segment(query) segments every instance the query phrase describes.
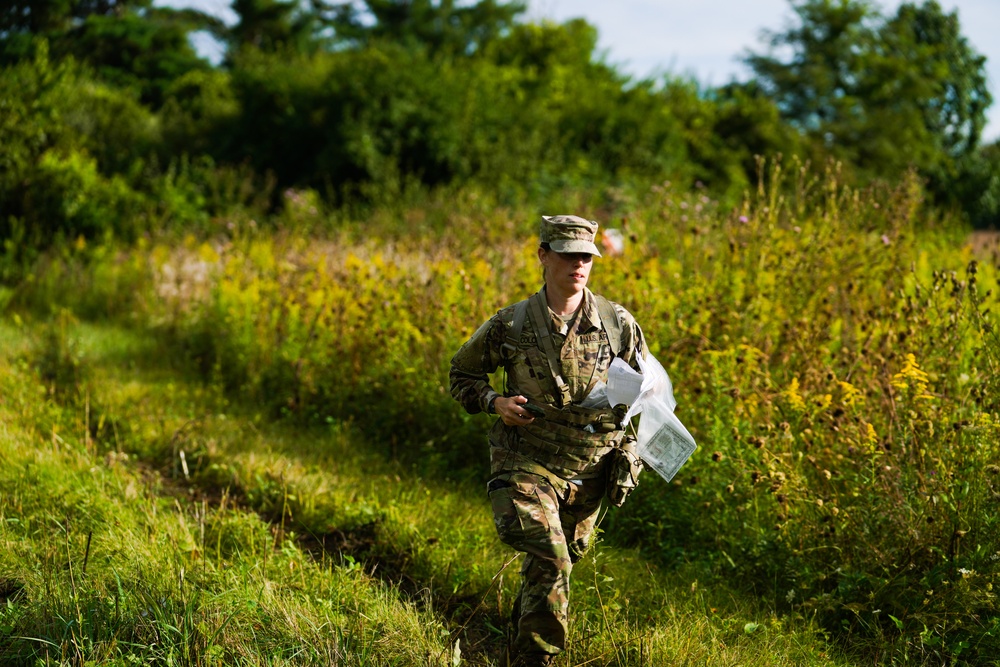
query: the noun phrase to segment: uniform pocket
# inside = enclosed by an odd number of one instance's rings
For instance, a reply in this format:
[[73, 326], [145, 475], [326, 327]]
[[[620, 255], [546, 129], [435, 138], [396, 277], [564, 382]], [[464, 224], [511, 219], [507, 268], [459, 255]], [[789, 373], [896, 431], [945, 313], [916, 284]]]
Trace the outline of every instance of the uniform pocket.
[[488, 487], [495, 525], [499, 538], [507, 545], [522, 551], [531, 544], [547, 541], [550, 530], [550, 526], [544, 502], [538, 491], [538, 484], [516, 475], [507, 480], [499, 479], [492, 480]]

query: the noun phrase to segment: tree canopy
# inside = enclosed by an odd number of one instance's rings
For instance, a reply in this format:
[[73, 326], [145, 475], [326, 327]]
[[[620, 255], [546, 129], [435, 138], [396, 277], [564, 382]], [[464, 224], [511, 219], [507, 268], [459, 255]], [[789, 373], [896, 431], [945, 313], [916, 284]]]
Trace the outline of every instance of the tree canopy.
[[[44, 198], [37, 190], [54, 168], [105, 193], [130, 188], [160, 205], [180, 207], [157, 215], [196, 220], [191, 211], [229, 187], [232, 170], [248, 170], [257, 188], [311, 188], [334, 204], [400, 192], [406, 188], [480, 187], [536, 200], [565, 188], [592, 191], [670, 181], [701, 185], [734, 203], [757, 177], [757, 156], [796, 155], [816, 162], [836, 157], [856, 183], [898, 179], [907, 169], [918, 168], [939, 204], [960, 205], [982, 225], [996, 219], [1000, 206], [992, 173], [997, 153], [979, 145], [990, 97], [982, 59], [963, 37], [957, 14], [944, 12], [936, 1], [901, 5], [895, 15], [884, 18], [868, 0], [804, 0], [792, 3], [796, 24], [768, 35], [768, 49], [746, 56], [757, 78], [710, 89], [682, 77], [635, 80], [602, 61], [595, 27], [580, 19], [559, 24], [524, 20], [525, 3], [496, 0], [232, 0], [237, 20], [232, 26], [198, 12], [157, 7], [151, 0], [11, 0], [0, 11], [0, 89], [7, 91], [6, 108], [19, 110], [0, 124], [10, 170], [0, 180], [0, 220], [28, 218]], [[215, 66], [197, 54], [189, 40], [196, 31], [209, 31], [222, 41], [226, 56]], [[205, 169], [178, 189], [177, 164]], [[60, 72], [60, 95], [43, 94], [54, 72]], [[62, 227], [72, 230], [78, 217], [63, 215]], [[118, 110], [117, 124], [108, 122], [110, 107]], [[63, 100], [88, 100], [76, 108]], [[82, 140], [66, 138], [78, 127]]]
[[936, 0], [921, 4], [903, 3], [893, 17], [883, 18], [868, 0], [806, 0], [792, 5], [798, 22], [783, 32], [768, 33], [768, 53], [750, 53], [746, 58], [764, 92], [776, 102], [784, 118], [833, 152], [873, 176], [892, 178], [915, 166], [939, 186], [954, 177], [960, 160], [976, 152], [991, 99], [984, 70], [985, 58], [973, 49], [961, 32], [957, 12], [945, 13]]

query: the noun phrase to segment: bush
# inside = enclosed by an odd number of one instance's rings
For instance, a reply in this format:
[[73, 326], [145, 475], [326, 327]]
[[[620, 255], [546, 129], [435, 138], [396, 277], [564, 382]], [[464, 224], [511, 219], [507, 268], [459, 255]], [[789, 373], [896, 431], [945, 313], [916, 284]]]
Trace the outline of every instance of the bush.
[[76, 151], [64, 156], [50, 150], [41, 156], [35, 168], [30, 174], [24, 197], [24, 214], [27, 219], [37, 221], [33, 231], [37, 236], [31, 240], [38, 245], [44, 245], [54, 238], [99, 238], [107, 234], [132, 240], [143, 227], [143, 217], [146, 207], [145, 197], [132, 190], [120, 176], [105, 178], [98, 172], [96, 160]]
[[[990, 318], [998, 290], [996, 269], [963, 246], [963, 228], [949, 228], [924, 212], [919, 181], [862, 192], [845, 188], [833, 168], [819, 178], [799, 166], [771, 166], [761, 187], [737, 210], [724, 208], [703, 190], [683, 191], [659, 183], [641, 200], [625, 197], [615, 202], [628, 243], [624, 256], [601, 259], [591, 286], [636, 313], [652, 350], [675, 379], [680, 416], [702, 447], [669, 486], [648, 472], [631, 501], [604, 524], [610, 540], [637, 545], [664, 566], [697, 559], [726, 580], [740, 582], [783, 613], [814, 617], [860, 656], [871, 645], [882, 663], [963, 661], [986, 666], [1000, 650], [995, 629], [1000, 533], [996, 513], [1000, 428], [1000, 346]], [[326, 239], [255, 232], [234, 234], [227, 243], [187, 243], [136, 253], [154, 262], [143, 318], [180, 352], [198, 361], [206, 377], [279, 415], [302, 421], [351, 421], [374, 449], [406, 462], [425, 475], [475, 477], [487, 473], [486, 419], [465, 415], [447, 394], [447, 363], [462, 341], [499, 308], [536, 290], [535, 213], [497, 209], [469, 195], [434, 207], [389, 210], [366, 219], [354, 239], [346, 232]], [[286, 214], [297, 220], [315, 196], [293, 191]], [[583, 207], [575, 212], [604, 219]]]

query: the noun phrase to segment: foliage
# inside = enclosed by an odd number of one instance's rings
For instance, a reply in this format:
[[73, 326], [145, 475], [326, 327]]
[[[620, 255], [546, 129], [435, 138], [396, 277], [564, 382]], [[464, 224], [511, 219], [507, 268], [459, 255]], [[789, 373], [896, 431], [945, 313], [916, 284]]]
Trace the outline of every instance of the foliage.
[[[991, 101], [984, 70], [985, 58], [976, 52], [961, 33], [957, 12], [945, 13], [935, 0], [918, 5], [904, 2], [893, 17], [884, 20], [868, 0], [809, 0], [793, 5], [799, 23], [783, 32], [769, 33], [770, 53], [749, 55], [746, 60], [758, 76], [757, 81], [777, 103], [785, 118], [821, 142], [835, 155], [860, 168], [870, 178], [875, 177], [893, 180], [913, 166], [931, 180], [931, 191], [941, 203], [957, 203], [951, 193], [959, 181], [957, 161], [974, 155]], [[792, 49], [788, 60], [776, 54], [774, 49]], [[961, 203], [969, 210], [973, 205], [969, 200]]]
[[[164, 426], [177, 427], [189, 407], [168, 382], [134, 384], [123, 377], [105, 377], [92, 348], [76, 360], [98, 374], [87, 395], [94, 401], [64, 403], [38, 389], [38, 378], [5, 344], [0, 383], [5, 401], [0, 406], [0, 458], [6, 463], [0, 477], [0, 650], [6, 665], [32, 665], [42, 661], [76, 664], [130, 665], [151, 663], [280, 665], [303, 664], [427, 664], [427, 656], [444, 653], [442, 621], [421, 611], [366, 574], [319, 557], [315, 560], [288, 534], [276, 538], [266, 521], [232, 501], [218, 504], [170, 493], [170, 478], [151, 469], [153, 461], [132, 459], [145, 443], [160, 440], [160, 433], [133, 419], [125, 409], [144, 411], [151, 405], [168, 406], [158, 412]], [[141, 362], [150, 349], [113, 335], [96, 337], [96, 343], [112, 345], [110, 365]], [[30, 325], [12, 337], [5, 322], [0, 336], [16, 346], [35, 334]], [[74, 337], [82, 332], [70, 323]]]
[[51, 45], [53, 54], [62, 57], [70, 55], [91, 65], [105, 83], [141, 91], [144, 102], [159, 105], [163, 89], [172, 80], [189, 71], [206, 68], [208, 64], [197, 55], [188, 39], [189, 33], [196, 30], [220, 29], [221, 22], [197, 11], [152, 7], [152, 0], [61, 0], [57, 1], [15, 0], [6, 4], [0, 19], [0, 63], [11, 64], [30, 57], [35, 43], [42, 38]]
[[1000, 140], [991, 144], [980, 148], [976, 154], [959, 162], [959, 176], [954, 187], [953, 200], [963, 202], [972, 224], [979, 228], [1000, 229]]
[[[193, 10], [170, 10], [140, 2], [17, 3], [3, 18], [5, 111], [2, 129], [11, 169], [0, 176], [0, 232], [6, 241], [46, 243], [18, 235], [18, 229], [69, 227], [94, 235], [87, 223], [41, 220], [42, 208], [25, 211], [25, 192], [40, 156], [55, 147], [60, 160], [96, 160], [97, 174], [116, 192], [123, 183], [157, 209], [137, 216], [132, 232], [189, 225], [200, 228], [224, 213], [210, 194], [240, 181], [265, 194], [257, 218], [277, 211], [283, 189], [312, 190], [348, 217], [360, 205], [377, 206], [423, 194], [482, 188], [506, 204], [546, 201], [565, 191], [642, 190], [648, 182], [701, 183], [713, 195], [733, 204], [756, 178], [756, 156], [795, 155], [819, 164], [832, 155], [845, 162], [845, 176], [860, 184], [878, 178], [894, 181], [915, 164], [941, 207], [960, 207], [981, 223], [990, 219], [989, 152], [977, 148], [989, 95], [982, 78], [982, 60], [962, 37], [957, 17], [934, 3], [906, 5], [885, 21], [866, 2], [805, 2], [795, 6], [802, 25], [772, 36], [773, 45], [794, 47], [791, 62], [770, 54], [749, 56], [759, 80], [709, 89], [685, 79], [632, 80], [601, 60], [594, 27], [579, 19], [560, 24], [523, 22], [521, 3], [444, 1], [343, 3], [249, 0], [233, 5], [240, 20], [230, 28]], [[187, 37], [198, 29], [212, 33], [228, 46], [222, 65], [213, 68], [194, 53]], [[170, 180], [194, 166], [200, 179], [180, 187]], [[103, 217], [117, 235], [121, 205]]]
[[525, 3], [506, 0], [479, 0], [469, 5], [459, 4], [452, 0], [366, 0], [360, 4], [353, 2], [326, 2], [327, 23], [333, 30], [338, 40], [356, 47], [378, 42], [399, 43], [411, 49], [427, 49], [430, 53], [452, 56], [465, 56], [479, 53], [515, 26], [514, 19], [526, 9]]
[[[992, 517], [998, 485], [990, 462], [998, 459], [998, 343], [991, 319], [998, 285], [992, 262], [980, 262], [947, 225], [928, 218], [915, 176], [896, 187], [862, 192], [843, 186], [835, 166], [819, 178], [795, 163], [763, 169], [764, 183], [739, 209], [728, 209], [697, 188], [688, 193], [660, 183], [641, 199], [624, 198], [615, 205], [631, 244], [622, 258], [607, 258], [595, 275], [595, 289], [625, 304], [644, 324], [650, 347], [675, 378], [682, 417], [702, 447], [671, 486], [649, 474], [624, 511], [609, 518], [607, 539], [635, 546], [666, 568], [688, 561], [706, 563], [715, 577], [738, 582], [785, 614], [814, 617], [850, 651], [886, 662], [936, 663], [957, 658], [984, 666], [996, 651], [990, 619], [997, 615], [995, 596], [1000, 525]], [[342, 231], [325, 240], [242, 229], [223, 243], [149, 249], [153, 270], [142, 318], [214, 382], [290, 423], [349, 423], [366, 437], [367, 447], [422, 475], [466, 483], [485, 475], [484, 420], [463, 414], [449, 398], [445, 380], [449, 356], [482, 320], [534, 289], [530, 212], [493, 212], [490, 202], [471, 199], [368, 218], [355, 234]], [[286, 222], [322, 214], [312, 194], [287, 192]]]
[[121, 175], [106, 176], [102, 169], [111, 172], [128, 169], [135, 155], [155, 140], [155, 130], [148, 112], [125, 94], [91, 84], [71, 61], [56, 65], [50, 62], [43, 44], [33, 61], [20, 63], [0, 73], [0, 83], [7, 112], [0, 123], [0, 139], [5, 147], [0, 188], [0, 235], [5, 238], [8, 253], [30, 256], [31, 248], [42, 247], [54, 238], [100, 237], [107, 233], [129, 237], [141, 225], [145, 202]]
[[316, 33], [320, 29], [315, 14], [303, 10], [300, 3], [289, 0], [235, 0], [231, 7], [238, 17], [236, 24], [222, 33], [234, 53], [247, 48], [269, 53], [305, 54], [314, 51], [319, 37]]
[[139, 91], [142, 100], [153, 108], [158, 108], [163, 102], [165, 90], [173, 81], [190, 72], [207, 70], [210, 66], [195, 51], [188, 38], [190, 32], [201, 25], [177, 17], [170, 13], [162, 14], [158, 11], [141, 16], [130, 13], [120, 16], [89, 17], [62, 40], [52, 42], [54, 53], [67, 54], [91, 65], [101, 80], [117, 87]]

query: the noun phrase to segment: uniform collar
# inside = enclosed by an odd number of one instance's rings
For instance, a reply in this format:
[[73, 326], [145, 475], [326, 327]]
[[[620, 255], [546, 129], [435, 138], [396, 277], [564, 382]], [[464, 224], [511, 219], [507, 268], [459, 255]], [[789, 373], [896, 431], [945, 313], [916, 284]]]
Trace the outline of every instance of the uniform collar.
[[584, 301], [582, 305], [583, 310], [578, 325], [578, 331], [584, 333], [596, 328], [601, 329], [601, 320], [595, 297], [589, 288], [585, 288]]
[[[586, 333], [594, 329], [600, 329], [602, 326], [599, 312], [594, 294], [589, 289], [585, 287], [583, 303], [579, 306], [583, 309], [576, 321], [576, 331], [580, 334]], [[547, 308], [553, 320], [553, 327], [558, 331], [558, 323], [555, 316], [551, 314], [551, 310]], [[543, 285], [540, 291], [544, 301], [546, 288]]]

